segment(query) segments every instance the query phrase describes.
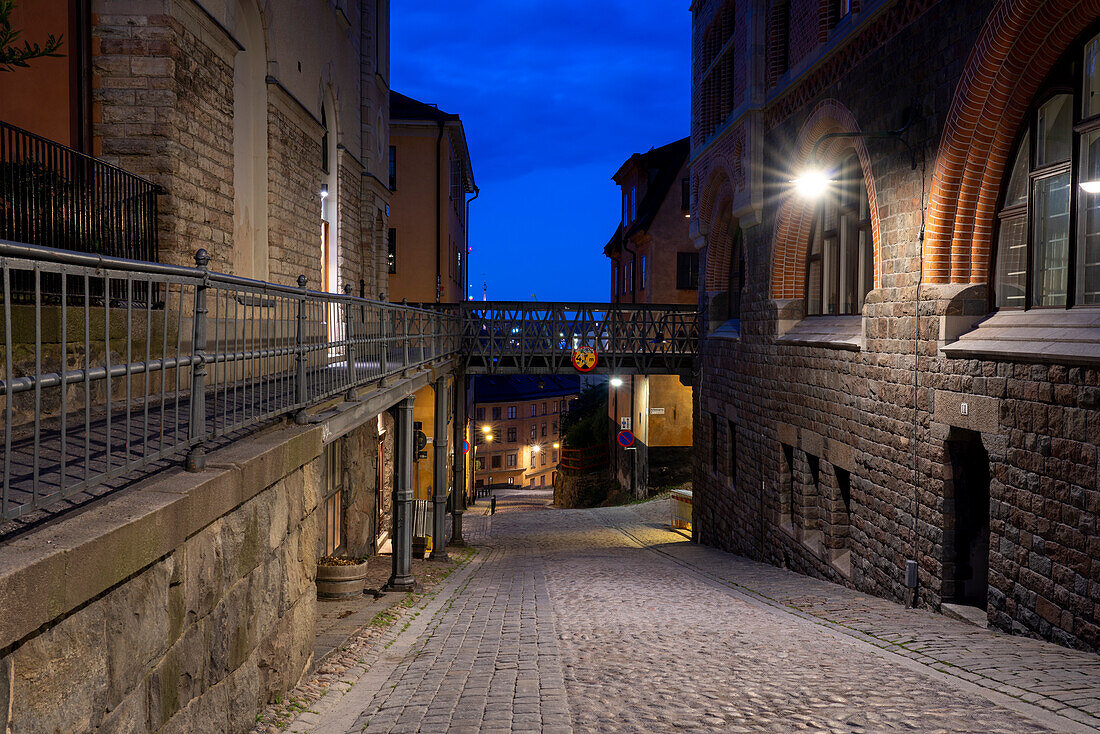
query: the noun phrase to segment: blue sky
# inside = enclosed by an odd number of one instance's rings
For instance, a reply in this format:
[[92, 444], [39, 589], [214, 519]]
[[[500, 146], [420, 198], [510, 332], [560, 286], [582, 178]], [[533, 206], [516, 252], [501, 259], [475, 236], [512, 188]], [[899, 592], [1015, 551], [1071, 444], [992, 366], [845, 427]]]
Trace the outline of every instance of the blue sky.
[[480, 196], [470, 207], [471, 293], [480, 299], [484, 279], [490, 299], [527, 300], [608, 300], [610, 278], [608, 262], [601, 252], [619, 220], [619, 189], [609, 178], [628, 156], [687, 136], [689, 128], [690, 17], [687, 0], [471, 0], [463, 4], [433, 0], [402, 0], [391, 5], [391, 88], [462, 117]]

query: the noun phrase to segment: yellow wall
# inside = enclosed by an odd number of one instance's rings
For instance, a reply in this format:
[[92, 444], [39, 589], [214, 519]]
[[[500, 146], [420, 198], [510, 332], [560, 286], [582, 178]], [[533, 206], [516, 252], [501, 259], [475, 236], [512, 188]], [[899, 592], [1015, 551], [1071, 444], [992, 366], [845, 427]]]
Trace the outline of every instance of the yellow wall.
[[[425, 449], [428, 457], [415, 459], [413, 471], [415, 499], [431, 500], [434, 496], [434, 463], [435, 449], [434, 432], [435, 422], [434, 411], [435, 391], [429, 384], [415, 393], [414, 412], [413, 420], [421, 422], [421, 429], [430, 440]], [[451, 455], [454, 447], [450, 445], [453, 439], [453, 420], [448, 422], [448, 433], [446, 437], [448, 444], [448, 468], [451, 463]], [[452, 389], [451, 381], [449, 381], [448, 390]], [[452, 482], [448, 478], [448, 486]]]
[[439, 211], [442, 222], [439, 237], [439, 267], [443, 291], [440, 301], [445, 302], [460, 302], [462, 298], [461, 278], [452, 275], [452, 240], [460, 247], [465, 247], [465, 236], [461, 218], [465, 197], [452, 202], [449, 195], [451, 151], [449, 137], [445, 134], [439, 145], [439, 189], [437, 185], [436, 153], [439, 128], [435, 122], [395, 122], [391, 124], [390, 144], [396, 147], [396, 188], [392, 195], [389, 227], [396, 230], [396, 273], [390, 274], [388, 299], [392, 301], [436, 302], [436, 197], [439, 197]]
[[[623, 385], [617, 388], [609, 386], [608, 416], [615, 426], [620, 426], [620, 418], [628, 416], [632, 417], [632, 430], [637, 441], [651, 447], [691, 446], [693, 437], [692, 388], [681, 383], [678, 377], [671, 375], [623, 376]], [[663, 414], [652, 414], [654, 409], [663, 409]]]

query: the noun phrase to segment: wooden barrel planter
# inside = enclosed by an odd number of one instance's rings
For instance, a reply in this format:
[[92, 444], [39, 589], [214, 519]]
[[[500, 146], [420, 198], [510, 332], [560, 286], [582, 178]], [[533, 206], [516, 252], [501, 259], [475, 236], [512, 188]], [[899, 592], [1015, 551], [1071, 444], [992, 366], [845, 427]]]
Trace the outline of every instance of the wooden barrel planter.
[[316, 583], [318, 597], [331, 599], [355, 597], [363, 594], [368, 563], [366, 562], [337, 565], [327, 565], [318, 561]]

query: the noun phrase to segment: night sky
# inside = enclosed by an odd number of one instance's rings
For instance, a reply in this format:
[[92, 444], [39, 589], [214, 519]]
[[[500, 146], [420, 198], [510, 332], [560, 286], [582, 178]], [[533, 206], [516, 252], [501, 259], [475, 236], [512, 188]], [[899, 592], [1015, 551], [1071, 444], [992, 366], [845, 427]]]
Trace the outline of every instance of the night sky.
[[492, 300], [608, 300], [611, 270], [601, 250], [619, 222], [620, 192], [610, 177], [632, 152], [642, 152], [688, 135], [690, 111], [690, 17], [687, 0], [474, 0], [462, 3], [422, 0], [392, 3], [391, 89], [462, 116], [480, 197], [470, 205], [470, 292], [479, 300], [485, 280]]

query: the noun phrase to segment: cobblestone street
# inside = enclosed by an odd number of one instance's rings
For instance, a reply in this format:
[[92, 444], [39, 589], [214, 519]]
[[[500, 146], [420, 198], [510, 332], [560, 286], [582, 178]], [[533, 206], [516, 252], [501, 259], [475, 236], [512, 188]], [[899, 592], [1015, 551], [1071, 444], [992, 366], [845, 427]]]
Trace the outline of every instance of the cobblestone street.
[[517, 491], [499, 496], [497, 516], [484, 516], [485, 502], [467, 514], [468, 538], [482, 549], [475, 560], [454, 574], [414, 620], [385, 639], [367, 662], [289, 726], [296, 732], [630, 732], [643, 731], [820, 732], [1005, 732], [1092, 731], [1100, 721], [1100, 666], [1097, 656], [984, 630], [925, 611], [916, 611], [693, 544], [667, 529], [667, 501], [627, 507], [573, 511], [542, 509], [549, 494]]

